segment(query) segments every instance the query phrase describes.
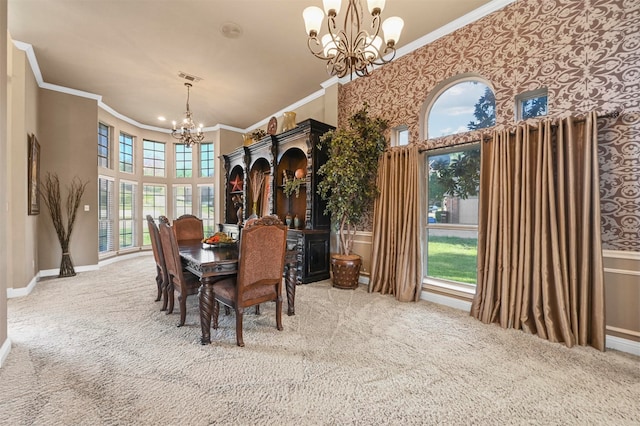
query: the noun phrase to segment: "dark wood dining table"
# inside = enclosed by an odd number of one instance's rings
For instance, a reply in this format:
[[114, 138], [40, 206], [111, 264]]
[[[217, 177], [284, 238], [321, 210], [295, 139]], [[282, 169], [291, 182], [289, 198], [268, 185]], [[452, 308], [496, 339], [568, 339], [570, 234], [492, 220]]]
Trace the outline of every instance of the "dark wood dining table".
[[[199, 292], [199, 310], [202, 335], [201, 344], [210, 344], [210, 332], [214, 301], [213, 284], [218, 281], [237, 274], [239, 250], [237, 244], [219, 245], [210, 245], [204, 244], [199, 240], [179, 241], [179, 252], [185, 268], [200, 278], [201, 284]], [[297, 251], [287, 251], [284, 272], [288, 306], [287, 315], [295, 315], [295, 289], [297, 282], [296, 274], [297, 260]]]

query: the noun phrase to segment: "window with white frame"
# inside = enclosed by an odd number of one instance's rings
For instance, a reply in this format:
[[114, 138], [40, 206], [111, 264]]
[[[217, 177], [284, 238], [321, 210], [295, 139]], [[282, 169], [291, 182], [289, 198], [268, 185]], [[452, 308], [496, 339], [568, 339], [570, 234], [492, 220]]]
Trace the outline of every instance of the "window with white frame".
[[476, 79], [459, 79], [445, 86], [436, 96], [427, 112], [427, 130], [424, 134], [430, 139], [494, 126], [496, 121], [495, 112], [495, 97], [491, 88], [485, 83]]
[[165, 144], [160, 142], [156, 142], [148, 140], [143, 140], [143, 175], [146, 176], [165, 177]]
[[98, 123], [98, 145], [97, 149], [98, 161], [98, 167], [109, 168], [110, 166], [110, 129], [107, 125], [102, 123]]
[[216, 231], [214, 217], [214, 187], [211, 185], [198, 185], [199, 201], [199, 217], [203, 220], [204, 235], [213, 235]]
[[[166, 185], [161, 185], [143, 184], [143, 191], [142, 195], [143, 201], [142, 223], [146, 223], [146, 216], [151, 215], [157, 222], [160, 216], [166, 216]], [[144, 225], [143, 230], [143, 245], [151, 245], [148, 227]]]
[[200, 177], [213, 177], [214, 173], [214, 143], [201, 143], [200, 146]]
[[133, 137], [130, 135], [121, 132], [119, 140], [119, 171], [127, 173], [133, 173], [134, 169], [133, 142]]
[[396, 127], [392, 130], [391, 145], [394, 146], [403, 146], [409, 144], [409, 131], [407, 125], [403, 125]]
[[516, 105], [516, 112], [517, 120], [524, 120], [535, 117], [548, 115], [548, 93], [546, 88], [542, 88], [537, 90], [525, 92], [520, 94], [515, 97]]
[[135, 219], [136, 215], [135, 208], [135, 201], [137, 184], [132, 182], [120, 181], [119, 196], [120, 200], [119, 205], [119, 249], [134, 247], [136, 242], [135, 239]]
[[175, 160], [176, 178], [192, 178], [192, 148], [186, 145], [182, 144], [175, 144]]
[[109, 178], [100, 176], [98, 180], [98, 223], [99, 253], [104, 253], [112, 251], [114, 246], [113, 242], [113, 207], [113, 180]]
[[188, 214], [193, 214], [192, 201], [192, 189], [191, 185], [173, 185], [173, 206], [174, 216], [177, 218], [183, 215]]
[[477, 249], [480, 148], [477, 144], [457, 147], [429, 152], [426, 157], [427, 178], [425, 240], [424, 276], [427, 283], [436, 285], [451, 284], [474, 287], [477, 279]]

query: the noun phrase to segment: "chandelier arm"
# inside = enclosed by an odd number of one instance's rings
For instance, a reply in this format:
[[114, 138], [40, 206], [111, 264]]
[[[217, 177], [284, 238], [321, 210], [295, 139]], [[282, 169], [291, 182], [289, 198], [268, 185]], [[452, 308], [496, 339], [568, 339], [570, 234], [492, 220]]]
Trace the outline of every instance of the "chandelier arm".
[[[308, 47], [311, 53], [317, 58], [324, 60], [329, 60], [331, 56], [326, 56], [324, 53], [324, 49], [317, 37], [318, 36], [308, 37]], [[314, 50], [312, 43], [315, 43], [315, 45], [319, 46], [320, 50], [318, 51]]]
[[[372, 64], [379, 65], [383, 65], [390, 62], [394, 59], [396, 55], [396, 51], [395, 47], [393, 47], [387, 46], [382, 53], [381, 51], [379, 55], [379, 56], [380, 57], [373, 61], [372, 60]], [[387, 55], [391, 50], [391, 56], [389, 59], [385, 59], [383, 55]]]

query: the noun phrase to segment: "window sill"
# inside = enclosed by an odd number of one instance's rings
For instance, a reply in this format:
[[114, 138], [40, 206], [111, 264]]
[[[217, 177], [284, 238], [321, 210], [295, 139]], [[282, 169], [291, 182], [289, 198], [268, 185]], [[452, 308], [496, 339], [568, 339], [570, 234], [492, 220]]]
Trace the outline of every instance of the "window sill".
[[457, 298], [461, 298], [467, 300], [472, 300], [475, 294], [476, 288], [474, 285], [470, 285], [426, 277], [424, 277], [422, 282], [424, 291], [431, 291], [452, 296]]
[[132, 253], [141, 251], [142, 249], [142, 248], [138, 246], [136, 247], [130, 247], [122, 249], [117, 252], [118, 255], [124, 255]]

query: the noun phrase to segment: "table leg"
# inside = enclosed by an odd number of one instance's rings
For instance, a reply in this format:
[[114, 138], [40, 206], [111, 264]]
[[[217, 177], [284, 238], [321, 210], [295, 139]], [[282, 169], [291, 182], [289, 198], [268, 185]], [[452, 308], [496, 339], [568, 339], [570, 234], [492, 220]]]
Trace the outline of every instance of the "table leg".
[[202, 345], [211, 344], [211, 321], [214, 303], [213, 280], [206, 278], [201, 278], [202, 283], [199, 290], [199, 304], [201, 328], [202, 333], [201, 342]]
[[289, 316], [295, 315], [295, 293], [297, 281], [297, 261], [294, 256], [292, 256], [287, 258], [287, 262], [285, 266], [285, 282], [287, 297], [287, 303], [288, 307], [287, 314]]

